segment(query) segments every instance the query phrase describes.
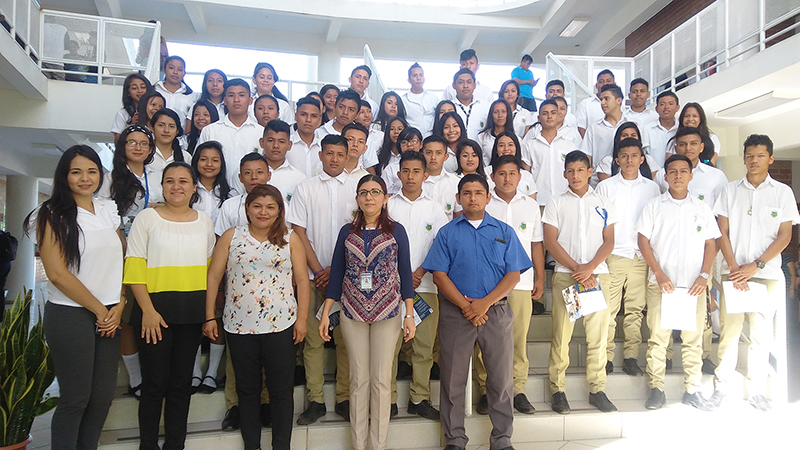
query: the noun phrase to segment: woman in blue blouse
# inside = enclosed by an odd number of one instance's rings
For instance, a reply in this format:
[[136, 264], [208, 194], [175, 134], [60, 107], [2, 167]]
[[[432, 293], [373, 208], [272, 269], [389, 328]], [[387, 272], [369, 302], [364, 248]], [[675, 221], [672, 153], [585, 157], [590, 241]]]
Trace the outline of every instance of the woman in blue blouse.
[[[384, 450], [387, 444], [391, 399], [391, 371], [398, 331], [402, 330], [406, 342], [414, 337], [413, 302], [414, 293], [407, 234], [402, 226], [389, 218], [386, 208], [388, 198], [384, 181], [376, 175], [366, 175], [357, 183], [356, 200], [359, 208], [352, 223], [344, 226], [340, 231], [334, 252], [326, 298], [318, 331], [325, 341], [329, 341], [329, 314], [335, 302], [341, 300], [342, 313], [340, 317], [343, 335], [348, 349], [350, 366], [350, 417], [353, 449], [366, 449], [369, 425], [371, 421], [369, 436], [372, 450]], [[406, 314], [400, 318], [400, 300], [405, 302]]]

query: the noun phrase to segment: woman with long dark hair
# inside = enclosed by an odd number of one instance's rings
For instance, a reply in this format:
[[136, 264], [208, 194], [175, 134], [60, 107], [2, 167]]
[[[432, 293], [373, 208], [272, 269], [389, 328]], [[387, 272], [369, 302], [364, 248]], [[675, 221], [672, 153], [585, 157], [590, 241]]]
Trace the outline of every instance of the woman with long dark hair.
[[[294, 111], [290, 104], [288, 99], [275, 85], [279, 78], [274, 68], [271, 64], [264, 62], [260, 62], [255, 66], [252, 79], [253, 83], [254, 91], [252, 96], [254, 100], [263, 95], [270, 95], [278, 100], [281, 120], [290, 124], [294, 123]], [[250, 109], [252, 114], [255, 103], [254, 101]]]
[[191, 127], [188, 136], [188, 143], [187, 152], [193, 155], [201, 132], [207, 125], [217, 122], [220, 118], [218, 110], [211, 101], [201, 99], [193, 106], [191, 117]]
[[512, 118], [512, 110], [508, 103], [503, 99], [498, 99], [493, 102], [490, 107], [490, 112], [487, 118], [485, 126], [477, 136], [476, 141], [480, 144], [483, 151], [484, 165], [489, 166], [493, 148], [496, 136], [503, 132], [515, 133]]
[[[613, 141], [613, 149], [612, 154], [603, 158], [595, 171], [598, 181], [601, 181], [611, 177], [619, 172], [619, 167], [616, 161], [618, 154], [618, 144], [623, 140], [629, 138], [635, 138], [641, 142], [641, 135], [638, 127], [635, 122], [624, 122], [617, 129]], [[640, 167], [640, 171], [645, 178], [652, 179], [655, 174], [660, 168], [655, 159], [650, 156], [645, 154], [645, 160]]]
[[[368, 438], [373, 449], [386, 449], [391, 406], [391, 372], [398, 335], [398, 328], [402, 329], [405, 342], [412, 339], [416, 330], [413, 313], [414, 290], [407, 233], [402, 225], [391, 220], [386, 209], [388, 198], [384, 181], [375, 175], [365, 175], [358, 183], [356, 194], [358, 209], [352, 222], [341, 228], [334, 251], [329, 282], [318, 331], [325, 341], [330, 341], [328, 316], [335, 302], [341, 301], [340, 327], [348, 349], [350, 368], [350, 416], [352, 448], [365, 450]], [[401, 302], [405, 302], [406, 312], [401, 318]]]
[[142, 114], [138, 114], [138, 118], [136, 124], [146, 127], [150, 127], [150, 121], [153, 115], [159, 110], [165, 108], [166, 102], [165, 97], [158, 92], [153, 90], [154, 91], [149, 91], [142, 95], [139, 101], [138, 111], [144, 112]]
[[159, 173], [169, 164], [174, 161], [184, 162], [188, 163], [191, 159], [191, 155], [181, 148], [180, 138], [183, 134], [183, 129], [180, 123], [178, 115], [172, 110], [167, 108], [162, 108], [153, 115], [150, 121], [150, 127], [153, 132], [155, 140], [155, 147], [153, 164], [153, 168]]
[[114, 395], [119, 355], [119, 340], [117, 333], [126, 299], [121, 295], [123, 244], [118, 230], [120, 222], [115, 205], [111, 202], [92, 198], [103, 182], [103, 170], [99, 156], [89, 146], [77, 145], [66, 150], [57, 165], [53, 179], [52, 196], [26, 217], [24, 226], [35, 238], [48, 280], [48, 296], [44, 316], [44, 331], [59, 383], [60, 399], [51, 420], [51, 446], [58, 449], [97, 448], [101, 432]]
[[528, 130], [536, 121], [531, 111], [524, 108], [519, 104], [520, 94], [520, 87], [518, 83], [512, 79], [503, 83], [499, 92], [499, 98], [505, 99], [508, 103], [512, 112], [511, 117], [511, 121], [518, 138], [521, 139], [524, 137]]
[[678, 129], [689, 127], [697, 128], [701, 133], [701, 137], [704, 144], [704, 150], [700, 156], [700, 161], [707, 164], [714, 166], [721, 148], [721, 143], [717, 135], [712, 132], [708, 127], [706, 119], [706, 115], [701, 105], [695, 102], [688, 102], [683, 108], [679, 116], [678, 125]]
[[[490, 175], [497, 160], [502, 156], [508, 155], [514, 157], [522, 168], [524, 166], [521, 153], [522, 148], [515, 132], [510, 132], [504, 131], [497, 135], [493, 146], [491, 152], [490, 164], [485, 169], [487, 178], [491, 179]], [[538, 191], [535, 181], [530, 171], [523, 168], [520, 172], [521, 178], [517, 190], [521, 193], [536, 199]]]
[[397, 144], [400, 133], [409, 126], [404, 118], [396, 117], [392, 117], [387, 123], [381, 146], [377, 151], [378, 163], [374, 166], [375, 174], [381, 176], [383, 171], [389, 164], [393, 156], [399, 161], [399, 154], [397, 154]]
[[221, 69], [210, 69], [204, 74], [201, 94], [199, 100], [204, 100], [210, 102], [217, 110], [218, 117], [223, 117], [226, 113], [224, 105], [224, 85], [227, 80], [226, 74]]
[[457, 168], [456, 151], [458, 143], [462, 140], [467, 138], [467, 131], [461, 118], [454, 110], [445, 113], [435, 122], [432, 135], [443, 137], [447, 144], [447, 151], [450, 156], [442, 166], [448, 172], [455, 173]]
[[166, 103], [165, 107], [171, 109], [178, 115], [180, 127], [187, 128], [189, 124], [189, 118], [188, 116], [193, 105], [198, 100], [200, 95], [192, 90], [184, 81], [186, 64], [184, 59], [176, 55], [171, 55], [165, 59], [164, 68], [165, 78], [154, 85], [154, 89], [164, 96]]
[[375, 115], [374, 123], [380, 130], [385, 132], [387, 128], [389, 120], [395, 117], [399, 117], [405, 120], [406, 118], [406, 110], [400, 97], [395, 91], [387, 91], [381, 98], [379, 111]]
[[321, 124], [327, 123], [335, 117], [335, 105], [340, 91], [337, 86], [330, 84], [326, 84], [320, 88], [319, 94], [322, 100], [321, 107], [322, 105], [322, 119]]
[[114, 142], [118, 139], [120, 134], [125, 127], [138, 122], [138, 111], [139, 101], [146, 92], [154, 90], [148, 79], [139, 73], [134, 73], [127, 76], [123, 84], [122, 97], [122, 103], [123, 107], [117, 112], [111, 130], [114, 136]]

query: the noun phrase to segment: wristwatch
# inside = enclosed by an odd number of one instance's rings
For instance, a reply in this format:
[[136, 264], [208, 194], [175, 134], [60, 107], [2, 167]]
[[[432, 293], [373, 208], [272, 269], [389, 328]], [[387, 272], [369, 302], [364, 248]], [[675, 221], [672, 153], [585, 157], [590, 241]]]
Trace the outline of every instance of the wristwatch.
[[765, 262], [759, 259], [758, 258], [755, 262], [759, 270], [760, 269], [764, 269], [766, 264], [765, 263]]
[[709, 276], [710, 275], [706, 272], [701, 272], [700, 274], [700, 278], [701, 277], [705, 279], [708, 280]]

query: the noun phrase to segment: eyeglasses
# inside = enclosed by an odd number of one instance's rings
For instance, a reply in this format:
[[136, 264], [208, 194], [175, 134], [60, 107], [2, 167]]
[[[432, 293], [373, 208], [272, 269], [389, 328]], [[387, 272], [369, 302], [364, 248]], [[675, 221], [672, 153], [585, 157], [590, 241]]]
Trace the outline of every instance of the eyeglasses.
[[413, 138], [415, 139], [408, 140], [404, 140], [400, 142], [403, 145], [410, 145], [408, 144], [416, 145], [420, 143], [420, 140], [417, 138]]
[[130, 147], [137, 147], [137, 146], [143, 149], [146, 149], [150, 147], [150, 143], [149, 141], [145, 141], [137, 142], [133, 140], [126, 140], [126, 145]]
[[373, 189], [371, 190], [360, 190], [356, 193], [359, 197], [364, 198], [368, 195], [372, 196], [373, 197], [377, 197], [385, 194], [384, 193], [383, 191], [379, 189]]

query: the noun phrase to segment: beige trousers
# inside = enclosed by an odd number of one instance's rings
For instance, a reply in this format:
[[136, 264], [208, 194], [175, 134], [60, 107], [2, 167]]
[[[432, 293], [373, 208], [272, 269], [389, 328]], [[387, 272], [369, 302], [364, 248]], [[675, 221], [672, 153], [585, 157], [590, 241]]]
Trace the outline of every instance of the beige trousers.
[[[419, 403], [424, 400], [430, 400], [430, 373], [433, 362], [433, 349], [436, 341], [439, 317], [439, 303], [437, 294], [431, 293], [418, 293], [430, 307], [434, 311], [420, 323], [412, 340], [403, 344], [403, 330], [398, 330], [398, 337], [395, 354], [401, 353], [401, 349], [410, 344], [412, 350], [410, 359], [413, 371], [410, 387], [410, 395], [412, 402]], [[397, 403], [397, 382], [396, 378], [398, 358], [394, 358], [392, 369], [392, 403]], [[401, 354], [400, 359], [404, 359]]]
[[[319, 321], [316, 317], [316, 312], [325, 301], [325, 292], [317, 290], [313, 280], [311, 280], [311, 307], [309, 311], [307, 323], [308, 331], [304, 344], [303, 359], [306, 372], [306, 386], [308, 390], [308, 399], [313, 402], [324, 403], [323, 385], [324, 381], [323, 361], [324, 349], [324, 342], [318, 332]], [[336, 358], [337, 370], [335, 391], [337, 404], [348, 399], [349, 395], [349, 362], [347, 348], [340, 325], [333, 329], [333, 338], [336, 343]], [[341, 312], [340, 318], [345, 315]]]
[[[642, 341], [641, 327], [642, 323], [648, 272], [648, 267], [645, 261], [636, 255], [631, 259], [614, 255], [610, 255], [607, 261], [609, 269], [609, 282], [607, 298], [609, 299], [609, 325], [607, 345], [607, 360], [612, 361], [614, 357], [616, 326], [616, 318], [622, 306], [624, 314], [623, 325], [624, 338], [623, 358], [638, 358], [639, 345]], [[624, 308], [623, 305], [623, 289], [624, 291]]]

